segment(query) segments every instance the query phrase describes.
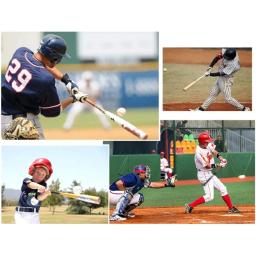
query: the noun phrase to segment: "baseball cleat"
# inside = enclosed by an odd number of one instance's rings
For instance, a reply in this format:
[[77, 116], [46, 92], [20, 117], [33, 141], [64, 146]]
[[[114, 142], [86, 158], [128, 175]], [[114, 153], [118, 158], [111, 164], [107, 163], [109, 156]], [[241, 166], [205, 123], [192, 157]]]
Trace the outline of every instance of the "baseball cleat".
[[252, 110], [248, 107], [245, 107], [244, 111], [250, 111]]
[[123, 221], [127, 219], [128, 218], [123, 217], [119, 215], [115, 214], [116, 215], [112, 215], [110, 218], [110, 221]]
[[231, 207], [233, 208], [229, 209], [228, 213], [230, 214], [237, 213], [242, 213], [235, 207]]
[[192, 213], [193, 207], [191, 207], [187, 204], [185, 204], [185, 213], [188, 213], [186, 214], [191, 213]]

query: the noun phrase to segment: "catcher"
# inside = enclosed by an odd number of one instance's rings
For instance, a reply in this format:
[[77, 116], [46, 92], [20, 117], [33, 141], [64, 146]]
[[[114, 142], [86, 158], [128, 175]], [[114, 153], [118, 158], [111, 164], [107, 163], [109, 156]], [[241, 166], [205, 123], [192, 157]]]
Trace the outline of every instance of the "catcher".
[[[63, 75], [54, 67], [61, 61], [64, 56], [69, 57], [66, 52], [67, 48], [66, 43], [62, 37], [50, 34], [43, 37], [37, 52], [33, 53], [30, 49], [23, 47], [17, 49], [10, 60], [1, 88], [2, 92], [1, 97], [2, 102], [1, 123], [2, 126], [1, 131], [3, 139], [44, 139], [43, 130], [39, 121], [39, 113], [46, 117], [56, 117], [69, 105], [77, 101], [84, 102], [88, 95], [78, 91], [78, 86], [69, 78], [68, 74]], [[66, 86], [70, 94], [69, 97], [60, 102], [55, 85], [55, 78], [61, 80]]]
[[121, 177], [110, 185], [110, 190], [109, 194], [110, 204], [116, 206], [116, 207], [110, 218], [110, 221], [122, 221], [128, 218], [132, 218], [136, 216], [131, 211], [143, 203], [144, 197], [142, 193], [137, 193], [144, 187], [150, 188], [154, 188], [175, 187], [175, 178], [159, 182], [152, 182], [148, 179], [150, 179], [150, 167], [143, 165], [137, 165], [133, 170], [133, 172], [128, 174]]
[[[232, 214], [235, 213], [241, 213], [237, 208], [233, 206], [231, 199], [229, 195], [226, 187], [215, 175], [213, 171], [214, 167], [218, 169], [223, 168], [227, 165], [227, 160], [222, 157], [215, 149], [216, 146], [213, 144], [213, 140], [207, 132], [201, 132], [198, 137], [199, 144], [196, 149], [195, 159], [195, 163], [197, 171], [197, 175], [198, 179], [203, 187], [205, 195], [200, 197], [194, 201], [190, 203], [185, 205], [185, 213], [191, 213], [194, 208], [198, 205], [208, 202], [214, 199], [214, 188], [218, 190], [228, 208], [228, 213]], [[214, 159], [214, 155], [221, 161], [217, 164], [215, 164]]]
[[31, 178], [25, 178], [22, 183], [21, 192], [19, 200], [19, 206], [16, 207], [15, 216], [15, 224], [40, 224], [39, 213], [41, 202], [51, 195], [51, 192], [47, 188], [46, 182], [51, 176], [53, 172], [52, 165], [48, 159], [44, 158], [38, 158], [30, 165], [28, 173], [33, 177]]

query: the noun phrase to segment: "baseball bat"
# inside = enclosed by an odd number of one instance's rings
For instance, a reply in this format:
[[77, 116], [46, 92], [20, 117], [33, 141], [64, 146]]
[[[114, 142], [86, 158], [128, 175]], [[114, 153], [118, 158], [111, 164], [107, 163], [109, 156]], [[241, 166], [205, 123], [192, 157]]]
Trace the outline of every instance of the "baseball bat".
[[137, 137], [144, 140], [148, 138], [148, 135], [143, 131], [136, 127], [132, 124], [116, 115], [95, 104], [93, 101], [87, 98], [86, 97], [86, 102], [92, 106], [96, 108], [105, 115], [109, 118], [114, 122], [121, 126], [123, 128]]
[[[127, 121], [108, 111], [97, 105], [91, 100], [87, 98], [86, 101], [91, 105], [96, 108], [109, 118], [114, 122], [118, 124], [123, 128], [137, 137], [144, 140], [148, 138], [148, 135], [143, 131], [133, 125]], [[53, 74], [56, 79], [61, 80], [63, 76], [63, 73], [55, 67], [51, 68], [47, 67], [47, 70], [52, 74]]]
[[67, 192], [59, 192], [51, 191], [52, 194], [58, 194], [63, 196], [64, 197], [74, 199], [88, 203], [96, 204], [99, 205], [101, 201], [100, 199], [101, 198], [97, 196], [93, 196], [84, 194], [75, 194]]
[[184, 86], [183, 91], [186, 91], [196, 83], [201, 80], [201, 79], [205, 77], [205, 74], [201, 76], [196, 79], [189, 84], [185, 87]]

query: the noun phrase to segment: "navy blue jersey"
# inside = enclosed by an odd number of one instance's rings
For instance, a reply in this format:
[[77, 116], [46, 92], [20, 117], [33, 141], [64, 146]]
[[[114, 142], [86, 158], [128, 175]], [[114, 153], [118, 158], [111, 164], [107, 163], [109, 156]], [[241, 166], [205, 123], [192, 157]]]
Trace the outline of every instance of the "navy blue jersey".
[[116, 187], [116, 183], [119, 179], [120, 180], [123, 182], [125, 188], [129, 190], [134, 194], [141, 190], [145, 185], [145, 181], [147, 180], [141, 180], [138, 175], [134, 173], [130, 173], [130, 174], [125, 175], [120, 178], [112, 183], [109, 188], [111, 191], [115, 191], [119, 190], [117, 186]]
[[[33, 182], [33, 180], [29, 178], [25, 178], [23, 181], [23, 183], [21, 189], [21, 194], [19, 200], [19, 206], [26, 207], [32, 207], [37, 209], [38, 210], [39, 210], [41, 205], [41, 201], [38, 201], [38, 203], [34, 205], [33, 198], [37, 199], [38, 195], [40, 194], [37, 189], [32, 189], [28, 187], [29, 182]], [[38, 183], [41, 185], [47, 187], [47, 185], [45, 181], [40, 182], [42, 183]], [[32, 198], [32, 203], [31, 201]]]
[[40, 113], [45, 116], [52, 117], [60, 115], [61, 106], [55, 85], [55, 77], [45, 68], [43, 64], [36, 59], [33, 52], [27, 48], [23, 47], [16, 50], [9, 63], [5, 76], [2, 80], [2, 115], [8, 115], [32, 113], [36, 115]]

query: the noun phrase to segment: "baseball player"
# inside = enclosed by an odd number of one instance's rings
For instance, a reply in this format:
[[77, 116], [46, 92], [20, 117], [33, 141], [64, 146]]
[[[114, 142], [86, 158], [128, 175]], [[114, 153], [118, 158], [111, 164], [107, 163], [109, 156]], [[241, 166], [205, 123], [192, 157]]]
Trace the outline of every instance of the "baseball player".
[[[233, 85], [233, 76], [240, 68], [239, 56], [235, 48], [223, 48], [221, 53], [220, 53], [213, 59], [208, 68], [205, 74], [207, 76], [218, 77], [215, 83], [210, 92], [209, 96], [203, 103], [199, 108], [194, 109], [194, 111], [202, 111], [207, 110], [208, 107], [216, 100], [217, 96], [221, 93], [224, 95], [226, 102], [234, 106], [239, 110], [244, 111], [250, 111], [250, 108], [245, 106], [240, 103], [234, 98], [231, 95], [231, 89]], [[221, 62], [217, 72], [211, 72], [214, 65], [221, 60]]]
[[31, 178], [24, 178], [21, 189], [21, 194], [19, 200], [19, 206], [16, 207], [15, 216], [15, 224], [40, 224], [39, 213], [41, 202], [51, 195], [51, 191], [47, 189], [46, 181], [49, 179], [53, 172], [52, 165], [48, 159], [44, 158], [38, 158], [30, 165], [28, 173], [33, 177]]
[[138, 192], [144, 187], [151, 188], [159, 188], [170, 187], [174, 185], [175, 180], [169, 180], [158, 182], [152, 182], [148, 179], [150, 179], [150, 168], [145, 165], [137, 165], [133, 170], [133, 172], [128, 174], [121, 177], [110, 185], [110, 189], [109, 196], [111, 205], [115, 205], [116, 207], [110, 218], [110, 221], [122, 221], [136, 216], [131, 211], [143, 203], [144, 199], [143, 194]]
[[[75, 103], [77, 104], [73, 104], [71, 108], [68, 112], [66, 120], [63, 127], [66, 130], [70, 130], [72, 127], [76, 117], [83, 111], [86, 110], [92, 111], [98, 118], [100, 121], [103, 127], [107, 130], [111, 129], [111, 125], [110, 125], [109, 121], [105, 115], [97, 109], [88, 104], [79, 104]], [[84, 72], [82, 75], [81, 79], [78, 83], [79, 90], [84, 93], [88, 95], [95, 101], [97, 105], [101, 107], [102, 106], [100, 102], [100, 87], [98, 83], [93, 79], [93, 74], [90, 72]]]
[[[194, 207], [201, 204], [208, 202], [214, 199], [214, 188], [218, 190], [222, 197], [228, 208], [228, 213], [232, 214], [235, 213], [241, 213], [237, 208], [233, 206], [231, 199], [229, 195], [226, 187], [215, 175], [213, 169], [215, 168], [219, 169], [225, 167], [227, 164], [227, 160], [222, 157], [215, 149], [216, 146], [212, 143], [214, 141], [207, 132], [204, 132], [199, 134], [198, 138], [199, 144], [196, 149], [195, 159], [195, 163], [197, 171], [197, 175], [198, 179], [203, 187], [205, 195], [200, 197], [194, 201], [190, 203], [185, 205], [185, 213], [191, 213]], [[221, 161], [217, 164], [215, 165], [214, 156], [218, 158]]]
[[[59, 115], [62, 110], [75, 101], [84, 102], [87, 96], [87, 95], [78, 91], [78, 86], [69, 78], [68, 74], [63, 75], [55, 66], [61, 61], [64, 56], [69, 57], [69, 56], [66, 52], [67, 48], [66, 43], [63, 38], [53, 34], [49, 34], [44, 36], [37, 51], [34, 54], [30, 49], [23, 47], [17, 49], [10, 60], [5, 76], [2, 82], [2, 92], [1, 96], [2, 100], [2, 114], [1, 118], [2, 130], [2, 137], [4, 137], [4, 133], [10, 126], [13, 120], [18, 117], [24, 117], [32, 122], [39, 132], [39, 139], [45, 139], [38, 115], [40, 113], [46, 117], [55, 117]], [[60, 102], [55, 85], [55, 78], [61, 80], [66, 86], [70, 93], [69, 97]]]
[[164, 173], [165, 175], [165, 180], [169, 179], [173, 176], [172, 173], [173, 172], [171, 168], [169, 168], [169, 164], [167, 159], [163, 156], [165, 156], [165, 154], [162, 150], [160, 153], [160, 169], [161, 173]]

